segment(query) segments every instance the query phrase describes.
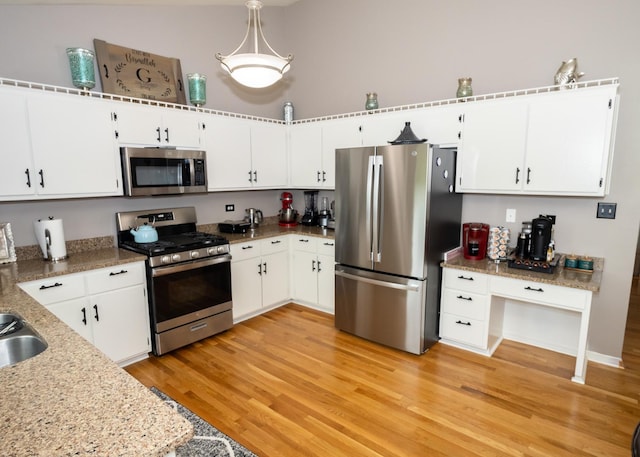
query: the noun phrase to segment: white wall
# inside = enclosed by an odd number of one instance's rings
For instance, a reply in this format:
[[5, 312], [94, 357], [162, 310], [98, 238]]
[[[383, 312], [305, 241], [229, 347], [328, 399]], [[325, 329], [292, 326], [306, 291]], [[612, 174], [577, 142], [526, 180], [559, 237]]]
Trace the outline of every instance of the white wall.
[[[458, 77], [472, 76], [475, 94], [549, 85], [562, 60], [577, 57], [585, 79], [621, 77], [621, 103], [611, 193], [606, 199], [464, 196], [463, 220], [503, 224], [505, 208], [516, 208], [518, 222], [543, 213], [557, 215], [555, 235], [559, 250], [606, 257], [602, 288], [594, 300], [589, 349], [615, 358], [621, 355], [640, 214], [639, 184], [640, 104], [640, 60], [638, 56], [640, 3], [633, 0], [566, 2], [543, 0], [535, 2], [456, 0], [446, 3], [435, 0], [300, 0], [287, 8], [270, 7], [267, 0], [262, 14], [266, 36], [277, 51], [296, 55], [285, 83], [264, 91], [241, 89], [223, 78], [214, 58], [215, 51], [230, 52], [241, 40], [246, 18], [245, 7], [0, 6], [0, 63], [0, 76], [70, 86], [70, 78], [64, 49], [69, 46], [92, 47], [93, 38], [181, 59], [184, 74], [197, 71], [208, 75], [207, 107], [279, 118], [284, 100], [293, 100], [297, 118], [363, 110], [366, 92], [377, 91], [381, 107], [454, 97]], [[66, 220], [74, 219], [87, 237], [114, 233], [106, 227], [116, 211], [138, 204], [121, 199], [97, 199], [74, 202], [0, 204], [0, 217], [26, 229], [35, 215], [61, 214]], [[227, 203], [225, 194], [193, 197], [202, 222], [214, 222], [225, 214], [216, 213]], [[263, 200], [239, 192], [244, 206], [279, 207], [277, 191]], [[594, 218], [599, 200], [619, 203], [614, 221]], [[201, 212], [217, 207], [205, 220]]]

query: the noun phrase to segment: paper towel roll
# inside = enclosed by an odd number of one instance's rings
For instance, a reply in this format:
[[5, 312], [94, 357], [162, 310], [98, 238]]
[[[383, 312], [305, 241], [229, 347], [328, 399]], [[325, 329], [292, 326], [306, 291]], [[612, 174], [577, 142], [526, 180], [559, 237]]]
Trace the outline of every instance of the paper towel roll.
[[67, 255], [63, 224], [62, 220], [51, 217], [46, 219], [40, 220], [34, 222], [34, 227], [36, 238], [41, 249], [45, 260], [54, 262], [66, 259]]

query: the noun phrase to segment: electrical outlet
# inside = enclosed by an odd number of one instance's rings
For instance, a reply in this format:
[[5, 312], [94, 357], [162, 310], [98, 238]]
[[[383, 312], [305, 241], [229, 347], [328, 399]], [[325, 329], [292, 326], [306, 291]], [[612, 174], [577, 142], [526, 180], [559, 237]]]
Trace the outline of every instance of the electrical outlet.
[[225, 207], [225, 211], [227, 212], [231, 212], [235, 211], [235, 205], [233, 204], [226, 204]]
[[607, 203], [599, 202], [597, 205], [597, 218], [615, 219], [616, 212], [616, 208], [617, 204], [615, 203]]
[[507, 209], [506, 212], [506, 222], [510, 222], [512, 223], [516, 222], [516, 209]]

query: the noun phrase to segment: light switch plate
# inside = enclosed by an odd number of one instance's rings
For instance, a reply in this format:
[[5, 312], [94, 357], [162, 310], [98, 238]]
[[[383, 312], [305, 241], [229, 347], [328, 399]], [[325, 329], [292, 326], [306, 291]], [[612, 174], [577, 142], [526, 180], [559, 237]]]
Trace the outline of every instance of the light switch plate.
[[616, 208], [617, 204], [615, 203], [609, 203], [599, 202], [597, 205], [597, 218], [615, 219], [616, 212]]
[[506, 212], [506, 222], [516, 222], [516, 209], [507, 209]]

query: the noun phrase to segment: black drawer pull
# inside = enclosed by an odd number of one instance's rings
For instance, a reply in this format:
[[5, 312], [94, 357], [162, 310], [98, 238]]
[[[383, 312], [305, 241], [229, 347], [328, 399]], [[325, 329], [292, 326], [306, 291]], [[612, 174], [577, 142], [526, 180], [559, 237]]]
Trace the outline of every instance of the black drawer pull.
[[110, 272], [109, 276], [114, 276], [128, 273], [128, 271], [123, 269], [118, 272]]
[[539, 292], [543, 292], [545, 291], [541, 288], [533, 288], [529, 286], [528, 286], [524, 288], [526, 290]]
[[43, 290], [44, 290], [48, 289], [62, 286], [64, 284], [60, 283], [57, 282], [52, 285], [43, 285], [38, 289]]
[[470, 297], [465, 297], [460, 295], [459, 294], [456, 298], [469, 301], [472, 301], [472, 298]]
[[244, 250], [248, 249], [252, 249], [254, 247], [251, 245], [247, 246], [243, 246], [242, 249]]
[[459, 275], [458, 278], [459, 279], [467, 280], [472, 281], [475, 279], [472, 277], [468, 277], [461, 275]]
[[272, 246], [273, 244], [277, 244], [281, 243], [281, 240], [277, 240], [275, 241], [271, 241]]
[[300, 242], [308, 243], [310, 241], [307, 239], [299, 239]]
[[471, 326], [471, 323], [469, 322], [464, 322], [460, 320], [457, 320], [456, 323], [457, 324], [468, 326]]
[[334, 246], [334, 243], [325, 242], [324, 245], [327, 246]]

